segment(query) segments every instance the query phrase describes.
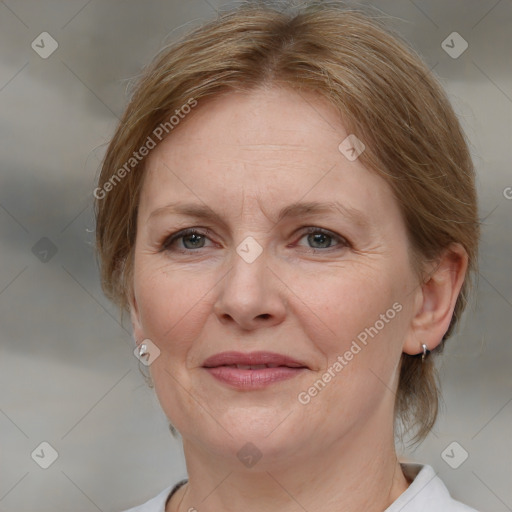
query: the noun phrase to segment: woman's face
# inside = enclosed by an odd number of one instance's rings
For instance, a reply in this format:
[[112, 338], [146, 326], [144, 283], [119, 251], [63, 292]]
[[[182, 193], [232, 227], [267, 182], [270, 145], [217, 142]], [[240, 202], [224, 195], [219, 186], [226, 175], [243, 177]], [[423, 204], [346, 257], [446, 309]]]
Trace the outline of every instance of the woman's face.
[[[223, 458], [256, 450], [263, 455], [262, 465], [285, 456], [308, 457], [362, 436], [374, 444], [391, 433], [398, 364], [404, 345], [412, 342], [411, 321], [417, 308], [418, 282], [409, 259], [405, 225], [391, 189], [381, 177], [365, 168], [347, 146], [338, 147], [348, 137], [333, 107], [317, 95], [276, 88], [245, 93], [231, 93], [199, 105], [166, 140], [150, 153], [139, 208], [135, 253], [132, 319], [137, 340], [149, 339], [161, 351], [150, 367], [158, 399], [169, 419], [181, 433], [184, 441]], [[303, 368], [205, 368], [205, 360], [224, 352], [273, 352], [283, 359], [253, 359], [256, 364], [266, 360]], [[213, 364], [236, 364], [237, 356]], [[199, 234], [177, 234], [191, 227]], [[189, 213], [178, 212], [187, 205]]]

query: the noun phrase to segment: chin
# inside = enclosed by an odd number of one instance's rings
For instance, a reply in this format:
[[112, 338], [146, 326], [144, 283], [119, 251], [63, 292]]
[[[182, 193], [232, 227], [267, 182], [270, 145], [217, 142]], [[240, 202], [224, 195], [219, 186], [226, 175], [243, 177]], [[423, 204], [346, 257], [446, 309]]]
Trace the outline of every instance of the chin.
[[292, 456], [299, 456], [299, 448], [308, 444], [307, 433], [303, 428], [305, 424], [301, 419], [301, 426], [297, 425], [298, 415], [282, 409], [278, 411], [261, 406], [257, 407], [233, 408], [224, 412], [218, 419], [218, 424], [211, 416], [207, 422], [202, 415], [202, 422], [190, 421], [185, 421], [186, 424], [175, 425], [182, 433], [182, 438], [193, 437], [192, 443], [201, 445], [214, 456], [233, 460], [235, 466], [241, 463], [249, 469], [253, 467], [258, 470], [276, 468], [276, 466], [289, 464]]

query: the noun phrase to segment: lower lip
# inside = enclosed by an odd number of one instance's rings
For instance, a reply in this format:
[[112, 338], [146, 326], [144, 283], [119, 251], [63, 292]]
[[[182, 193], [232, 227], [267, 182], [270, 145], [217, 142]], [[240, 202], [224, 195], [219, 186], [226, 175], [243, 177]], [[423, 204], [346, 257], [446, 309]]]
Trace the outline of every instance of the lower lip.
[[247, 369], [241, 369], [225, 366], [218, 366], [220, 367], [205, 368], [213, 377], [222, 382], [240, 389], [260, 389], [277, 382], [283, 381], [297, 376], [303, 372], [306, 368], [277, 367], [251, 370]]

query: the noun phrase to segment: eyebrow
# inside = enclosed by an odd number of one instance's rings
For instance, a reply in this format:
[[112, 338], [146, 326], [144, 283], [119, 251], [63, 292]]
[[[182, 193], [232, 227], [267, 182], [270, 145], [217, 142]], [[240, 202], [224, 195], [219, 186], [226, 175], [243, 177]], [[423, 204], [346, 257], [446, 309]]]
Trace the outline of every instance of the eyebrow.
[[[336, 201], [334, 202], [299, 202], [293, 203], [283, 208], [279, 212], [276, 224], [286, 219], [307, 216], [316, 216], [339, 213], [360, 227], [368, 229], [372, 227], [370, 219], [361, 211], [351, 207], [345, 206]], [[148, 219], [163, 215], [173, 214], [186, 216], [201, 219], [209, 219], [226, 226], [226, 222], [221, 216], [206, 205], [190, 203], [174, 202], [156, 209], [150, 214]]]

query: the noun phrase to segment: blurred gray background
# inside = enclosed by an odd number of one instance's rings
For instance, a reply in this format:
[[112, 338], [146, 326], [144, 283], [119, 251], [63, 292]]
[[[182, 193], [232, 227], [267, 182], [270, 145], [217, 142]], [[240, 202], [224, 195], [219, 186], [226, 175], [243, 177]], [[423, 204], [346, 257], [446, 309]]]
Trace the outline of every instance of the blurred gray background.
[[[217, 15], [216, 10], [228, 2], [209, 0], [0, 0], [0, 352], [0, 512], [118, 511], [146, 500], [186, 475], [180, 442], [172, 438], [153, 391], [148, 388], [140, 372], [128, 323], [122, 324], [117, 310], [102, 296], [93, 248], [92, 190], [106, 146], [127, 101], [126, 86], [160, 48], [190, 28]], [[445, 405], [434, 432], [416, 449], [403, 449], [404, 457], [433, 465], [455, 497], [482, 511], [512, 511], [512, 351], [510, 321], [512, 314], [512, 274], [510, 270], [512, 203], [512, 176], [509, 157], [512, 144], [512, 0], [389, 1], [367, 2], [394, 17], [393, 25], [409, 41], [441, 79], [466, 130], [477, 169], [483, 234], [478, 289], [457, 335], [448, 344], [441, 366]], [[456, 469], [446, 462], [448, 452], [459, 461], [468, 456]], [[451, 33], [459, 33], [469, 48], [456, 57], [465, 43]]]

